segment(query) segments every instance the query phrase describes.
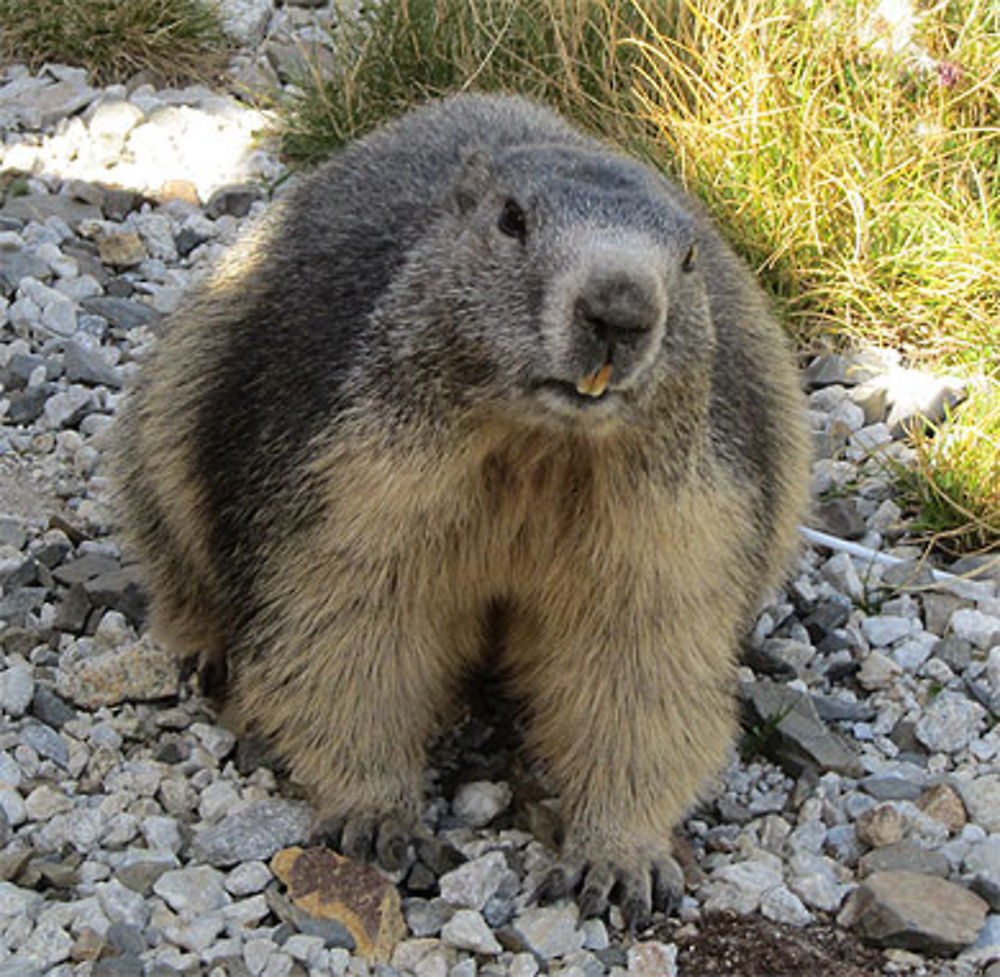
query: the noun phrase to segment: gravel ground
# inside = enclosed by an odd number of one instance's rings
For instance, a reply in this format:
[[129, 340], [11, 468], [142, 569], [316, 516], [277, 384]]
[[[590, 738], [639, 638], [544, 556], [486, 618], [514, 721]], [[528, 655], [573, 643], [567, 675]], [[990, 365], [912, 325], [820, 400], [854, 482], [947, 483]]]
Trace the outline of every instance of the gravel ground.
[[[819, 357], [806, 370], [818, 454], [814, 467], [815, 527], [903, 559], [894, 567], [823, 548], [805, 548], [796, 574], [760, 617], [739, 676], [747, 733], [725, 773], [677, 833], [689, 887], [678, 916], [631, 938], [618, 917], [581, 922], [574, 905], [534, 906], [528, 896], [552, 860], [543, 840], [554, 830], [542, 780], [519, 762], [503, 710], [480, 710], [439, 744], [429, 775], [425, 822], [468, 859], [456, 867], [423, 850], [394, 882], [296, 850], [309, 830], [310, 808], [249, 743], [237, 743], [171, 660], [143, 637], [146, 603], [118, 542], [100, 457], [115, 410], [183, 291], [267, 204], [263, 185], [282, 171], [272, 151], [249, 140], [265, 119], [221, 91], [90, 87], [83, 72], [55, 66], [34, 75], [16, 66], [0, 72], [0, 187], [0, 671], [0, 974], [414, 974], [423, 977], [640, 974], [1000, 974], [1000, 570], [968, 560], [948, 569], [965, 578], [935, 582], [907, 539], [905, 517], [894, 501], [886, 462], [908, 462], [910, 452], [898, 438], [906, 415], [960, 398], [960, 384], [907, 371], [890, 353]], [[238, 57], [239, 77], [283, 84], [296, 50], [291, 34], [312, 42], [311, 20], [328, 12], [262, 2], [225, 5], [234, 30], [259, 53]], [[336, 888], [343, 871], [367, 900], [362, 907]]]

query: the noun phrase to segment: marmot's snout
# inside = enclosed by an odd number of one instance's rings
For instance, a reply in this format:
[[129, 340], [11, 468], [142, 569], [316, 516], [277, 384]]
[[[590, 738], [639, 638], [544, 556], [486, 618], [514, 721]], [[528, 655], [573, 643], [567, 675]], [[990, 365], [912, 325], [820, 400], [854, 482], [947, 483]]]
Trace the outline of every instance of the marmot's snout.
[[618, 270], [607, 274], [595, 274], [586, 281], [572, 307], [572, 329], [575, 336], [576, 357], [581, 368], [577, 388], [579, 394], [600, 397], [607, 387], [628, 385], [648, 362], [655, 357], [666, 315], [666, 305], [663, 289], [655, 279], [626, 270]]

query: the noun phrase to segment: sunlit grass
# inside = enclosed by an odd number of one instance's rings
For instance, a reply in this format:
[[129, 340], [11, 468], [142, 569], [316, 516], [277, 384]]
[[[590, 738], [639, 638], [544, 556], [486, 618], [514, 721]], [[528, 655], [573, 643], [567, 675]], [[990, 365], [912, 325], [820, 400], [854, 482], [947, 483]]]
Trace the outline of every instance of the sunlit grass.
[[166, 82], [211, 79], [225, 67], [226, 45], [216, 10], [202, 0], [0, 0], [0, 56], [5, 64], [20, 63], [36, 69], [48, 61], [88, 68], [95, 83], [122, 82], [144, 69]]
[[994, 548], [1000, 540], [1000, 385], [988, 381], [936, 431], [915, 430], [913, 436], [917, 459], [915, 467], [899, 472], [903, 496], [919, 514], [913, 528], [929, 536], [939, 548], [956, 553]]

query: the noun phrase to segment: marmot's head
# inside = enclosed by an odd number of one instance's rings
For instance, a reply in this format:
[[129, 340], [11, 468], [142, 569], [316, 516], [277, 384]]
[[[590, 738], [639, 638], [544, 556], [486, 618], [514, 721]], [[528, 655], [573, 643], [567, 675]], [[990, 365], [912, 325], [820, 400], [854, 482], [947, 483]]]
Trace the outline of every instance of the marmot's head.
[[442, 215], [402, 276], [421, 291], [410, 311], [423, 323], [434, 357], [409, 349], [439, 375], [441, 388], [457, 393], [462, 402], [544, 422], [605, 426], [638, 418], [665, 384], [703, 383], [715, 339], [698, 256], [697, 224], [672, 198], [664, 180], [640, 164], [613, 154], [559, 143], [500, 150], [476, 147], [463, 152]]

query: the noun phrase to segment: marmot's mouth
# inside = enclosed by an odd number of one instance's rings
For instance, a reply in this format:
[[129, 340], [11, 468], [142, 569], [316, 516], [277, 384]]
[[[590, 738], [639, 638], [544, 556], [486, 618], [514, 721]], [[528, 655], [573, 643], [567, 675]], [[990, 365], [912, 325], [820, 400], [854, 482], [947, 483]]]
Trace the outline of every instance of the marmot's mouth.
[[554, 397], [561, 406], [571, 406], [578, 410], [595, 409], [617, 398], [616, 393], [606, 386], [599, 392], [581, 392], [579, 385], [568, 381], [553, 379], [547, 379], [538, 383], [535, 388], [538, 394], [543, 396], [547, 399]]

